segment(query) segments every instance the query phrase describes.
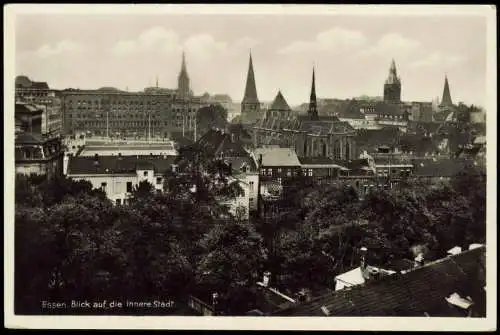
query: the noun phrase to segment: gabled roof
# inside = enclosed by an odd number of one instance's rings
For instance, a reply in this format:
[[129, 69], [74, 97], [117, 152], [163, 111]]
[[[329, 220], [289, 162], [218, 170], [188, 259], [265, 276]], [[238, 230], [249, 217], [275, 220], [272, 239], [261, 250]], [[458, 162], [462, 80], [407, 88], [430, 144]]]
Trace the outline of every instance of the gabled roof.
[[229, 157], [245, 157], [249, 156], [245, 149], [240, 144], [236, 143], [231, 140], [231, 135], [217, 130], [211, 129], [200, 138], [197, 143], [207, 154], [215, 156], [220, 155], [222, 152], [224, 156]]
[[334, 165], [335, 163], [336, 162], [332, 159], [328, 157], [323, 156], [320, 156], [316, 157], [299, 157], [299, 161], [304, 165], [311, 165], [315, 164], [322, 165], [330, 164]]
[[485, 285], [485, 246], [441, 259], [405, 273], [397, 273], [350, 288], [345, 289], [313, 299], [308, 302], [278, 311], [273, 315], [280, 316], [325, 316], [322, 310], [322, 305], [327, 308], [330, 316], [423, 316], [426, 312], [431, 316], [445, 316], [456, 315], [456, 311], [448, 305], [446, 298], [456, 292], [464, 297], [471, 296], [474, 303], [480, 307], [485, 303], [485, 293], [483, 289]]
[[151, 169], [158, 173], [164, 173], [170, 169], [172, 164], [175, 162], [176, 156], [157, 157], [117, 156], [98, 156], [97, 159], [94, 157], [69, 157], [68, 166], [68, 175], [84, 175], [95, 174], [99, 175], [106, 174], [118, 174], [122, 173], [127, 174], [134, 173], [138, 170], [143, 169]]
[[291, 111], [291, 109], [280, 91], [279, 91], [276, 96], [274, 100], [269, 109], [271, 110], [282, 111]]
[[298, 167], [302, 166], [294, 150], [289, 148], [274, 148], [259, 148], [255, 149], [255, 156], [258, 160], [261, 154], [262, 156], [262, 166], [266, 167], [270, 167], [274, 166], [278, 167], [283, 166]]

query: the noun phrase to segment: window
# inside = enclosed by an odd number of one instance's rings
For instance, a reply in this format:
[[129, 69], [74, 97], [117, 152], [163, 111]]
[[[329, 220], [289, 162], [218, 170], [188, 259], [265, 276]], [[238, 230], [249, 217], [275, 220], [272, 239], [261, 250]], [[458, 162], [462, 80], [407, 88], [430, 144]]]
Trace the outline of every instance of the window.
[[106, 188], [107, 184], [108, 183], [105, 182], [101, 183], [101, 189], [105, 192], [106, 192]]
[[156, 179], [156, 184], [159, 185], [162, 183], [162, 179], [163, 178], [159, 177], [157, 178]]
[[292, 176], [292, 169], [287, 169], [287, 176]]
[[282, 184], [282, 179], [280, 176], [278, 179], [277, 177], [277, 182], [280, 184]]
[[121, 205], [121, 199], [116, 199], [116, 205]]
[[250, 191], [253, 191], [254, 189], [254, 182], [252, 181], [249, 182], [249, 187]]
[[308, 169], [308, 176], [312, 177], [313, 175], [313, 169]]
[[132, 191], [132, 182], [127, 182], [126, 185], [126, 191], [129, 193], [133, 192]]
[[280, 174], [282, 173], [282, 169], [280, 168], [278, 168], [278, 172], [277, 170], [278, 174]]
[[272, 176], [272, 169], [270, 168], [267, 169], [267, 174], [268, 176]]
[[148, 175], [148, 171], [144, 171], [144, 177], [147, 177]]

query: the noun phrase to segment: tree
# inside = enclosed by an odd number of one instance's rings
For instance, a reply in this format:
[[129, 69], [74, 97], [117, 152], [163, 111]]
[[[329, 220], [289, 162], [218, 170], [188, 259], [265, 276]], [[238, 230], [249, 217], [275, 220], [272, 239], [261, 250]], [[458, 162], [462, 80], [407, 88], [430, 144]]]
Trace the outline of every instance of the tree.
[[265, 250], [261, 236], [256, 232], [252, 226], [246, 223], [236, 222], [229, 222], [215, 227], [199, 242], [204, 251], [196, 270], [196, 276], [197, 282], [201, 285], [210, 287], [213, 291], [217, 292], [225, 300], [234, 301], [235, 293], [241, 290], [246, 290], [256, 282], [259, 274], [263, 269], [263, 265], [267, 258], [267, 251]]
[[197, 112], [196, 117], [197, 126], [197, 130], [199, 134], [204, 134], [209, 130], [213, 128], [225, 129], [228, 122], [227, 119], [227, 110], [219, 104], [214, 104], [216, 105], [212, 105], [200, 108]]
[[154, 186], [146, 180], [142, 180], [138, 185], [134, 187], [131, 193], [130, 201], [133, 203], [137, 204], [137, 203], [141, 204], [145, 201], [152, 198], [154, 194], [155, 190]]

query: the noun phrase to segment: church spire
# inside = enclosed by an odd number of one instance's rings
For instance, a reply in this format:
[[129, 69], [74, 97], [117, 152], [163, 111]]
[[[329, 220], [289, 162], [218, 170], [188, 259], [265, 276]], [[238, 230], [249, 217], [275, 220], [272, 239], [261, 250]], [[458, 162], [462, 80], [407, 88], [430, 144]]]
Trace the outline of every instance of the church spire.
[[190, 86], [189, 77], [187, 71], [186, 63], [185, 58], [185, 54], [183, 50], [182, 57], [182, 61], [181, 70], [178, 77], [178, 92], [181, 98], [188, 97], [190, 93]]
[[397, 103], [401, 102], [401, 83], [400, 79], [397, 74], [395, 59], [392, 59], [389, 71], [389, 75], [385, 82], [384, 87], [384, 101], [390, 103]]
[[310, 100], [309, 104], [308, 113], [311, 119], [317, 119], [318, 117], [317, 102], [316, 96], [315, 81], [315, 69], [313, 66], [312, 79], [312, 83], [310, 96]]
[[389, 71], [389, 75], [386, 81], [386, 84], [396, 84], [400, 82], [399, 77], [398, 79], [397, 73], [395, 61], [393, 58], [391, 64]]
[[445, 75], [445, 80], [442, 98], [440, 106], [449, 106], [453, 105], [451, 97], [449, 85], [447, 75]]
[[255, 81], [255, 77], [254, 73], [252, 56], [250, 51], [249, 62], [249, 66], [247, 75], [246, 84], [244, 95], [242, 103], [259, 103], [256, 87]]

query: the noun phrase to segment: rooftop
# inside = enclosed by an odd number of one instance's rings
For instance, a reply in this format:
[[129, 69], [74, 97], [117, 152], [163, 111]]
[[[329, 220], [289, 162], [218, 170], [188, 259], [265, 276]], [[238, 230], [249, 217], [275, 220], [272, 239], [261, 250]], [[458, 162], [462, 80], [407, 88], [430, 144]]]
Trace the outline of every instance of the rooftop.
[[459, 316], [460, 311], [449, 305], [446, 299], [455, 293], [463, 297], [470, 296], [475, 304], [482, 311], [481, 305], [485, 304], [485, 293], [483, 289], [485, 285], [485, 246], [438, 260], [405, 273], [397, 273], [350, 288], [345, 289], [313, 299], [308, 302], [278, 311], [275, 316], [326, 316], [321, 307], [326, 307], [329, 316], [424, 316], [426, 312], [431, 316]]
[[127, 156], [99, 156], [95, 157], [69, 157], [67, 175], [93, 175], [116, 174], [125, 174], [134, 173], [142, 168], [152, 169], [157, 173], [164, 173], [170, 170], [171, 166], [175, 163], [176, 156], [147, 157]]
[[247, 151], [238, 143], [232, 141], [230, 134], [217, 130], [211, 129], [200, 138], [197, 142], [206, 153], [210, 155], [216, 156], [222, 154], [227, 157], [248, 157], [249, 155]]
[[410, 162], [413, 164], [414, 168], [413, 174], [419, 176], [442, 177], [451, 177], [470, 166], [474, 165], [474, 161], [467, 159], [414, 159]]
[[269, 109], [271, 110], [284, 111], [290, 111], [291, 109], [282, 94], [280, 90], [277, 94], [277, 95], [274, 100]]
[[255, 149], [255, 157], [259, 158], [262, 154], [262, 165], [267, 167], [278, 166], [283, 166], [300, 167], [301, 164], [294, 150], [290, 148], [279, 148], [273, 147], [271, 148], [259, 148]]

